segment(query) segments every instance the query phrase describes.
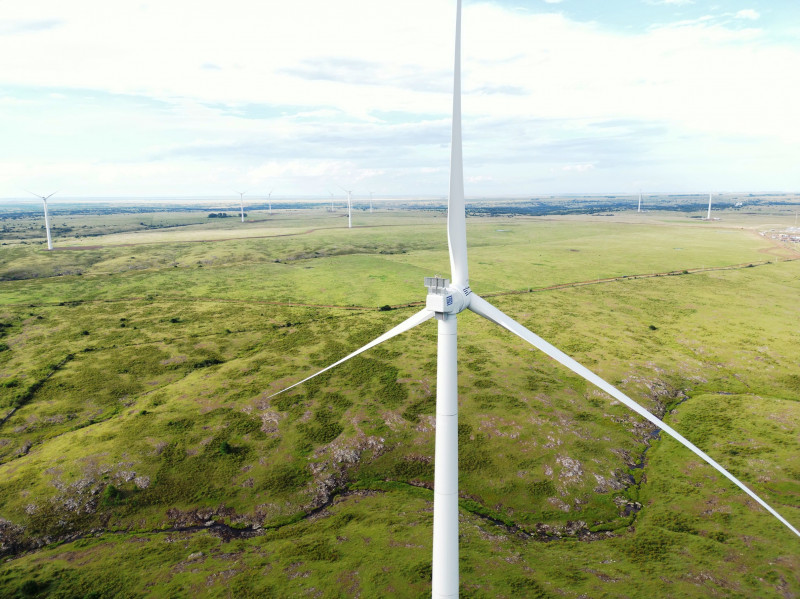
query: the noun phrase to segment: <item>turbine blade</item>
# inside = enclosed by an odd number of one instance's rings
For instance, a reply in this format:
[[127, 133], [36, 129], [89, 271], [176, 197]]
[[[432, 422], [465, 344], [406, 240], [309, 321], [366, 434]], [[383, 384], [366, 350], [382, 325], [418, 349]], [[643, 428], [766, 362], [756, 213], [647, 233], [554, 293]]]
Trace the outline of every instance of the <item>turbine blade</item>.
[[451, 147], [450, 181], [448, 207], [448, 218], [447, 223], [452, 283], [459, 288], [465, 288], [469, 283], [467, 253], [465, 207], [463, 175], [462, 137], [461, 124], [461, 0], [459, 0], [457, 6], [453, 100]]
[[57, 193], [58, 193], [57, 191], [50, 194], [44, 198], [42, 199], [46, 200], [48, 199]]
[[299, 385], [337, 366], [371, 348], [383, 342], [409, 330], [433, 317], [434, 313], [425, 308], [366, 345], [348, 355], [340, 360], [302, 380], [269, 396], [269, 398], [274, 397]]
[[543, 339], [512, 319], [488, 302], [473, 293], [471, 297], [469, 309], [517, 335], [566, 367], [612, 396], [671, 436], [717, 470], [746, 493], [799, 537], [800, 532], [756, 494], [709, 456], [668, 425], [614, 387]]

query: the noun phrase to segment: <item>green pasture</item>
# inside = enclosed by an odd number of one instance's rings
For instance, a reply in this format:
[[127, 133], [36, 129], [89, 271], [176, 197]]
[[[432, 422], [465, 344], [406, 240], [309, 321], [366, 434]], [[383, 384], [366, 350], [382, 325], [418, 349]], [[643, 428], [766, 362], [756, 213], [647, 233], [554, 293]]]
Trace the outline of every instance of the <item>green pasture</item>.
[[[315, 226], [330, 216], [320, 211], [304, 222], [300, 214], [278, 216], [272, 223], [189, 225], [215, 241], [170, 240], [165, 231], [118, 232], [95, 238], [91, 248], [47, 252], [33, 244], [6, 245], [0, 253], [0, 557], [0, 595], [12, 597], [275, 597], [430, 596], [436, 325], [430, 321], [281, 396], [270, 395], [351, 352], [421, 308], [404, 304], [424, 300], [423, 276], [449, 273], [444, 217], [438, 213], [374, 214], [374, 226], [350, 229]], [[462, 597], [785, 597], [800, 594], [800, 540], [686, 449], [512, 335], [468, 312], [459, 319], [461, 547]], [[670, 224], [664, 214], [660, 221], [615, 223], [591, 219], [469, 218], [471, 286], [507, 313], [589, 367], [675, 427], [741, 479], [797, 526], [800, 521], [800, 472], [796, 458], [800, 389], [796, 345], [800, 265], [795, 252], [757, 235], [758, 221], [734, 227]], [[125, 246], [124, 238], [139, 235], [148, 242]]]

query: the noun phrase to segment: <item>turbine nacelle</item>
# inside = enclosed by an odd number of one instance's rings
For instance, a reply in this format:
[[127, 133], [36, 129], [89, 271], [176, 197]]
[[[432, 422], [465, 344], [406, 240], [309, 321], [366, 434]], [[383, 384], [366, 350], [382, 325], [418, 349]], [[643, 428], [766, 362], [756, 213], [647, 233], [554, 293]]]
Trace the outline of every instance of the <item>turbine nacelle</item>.
[[450, 280], [436, 276], [434, 277], [425, 277], [424, 284], [428, 289], [428, 294], [426, 298], [426, 309], [436, 313], [437, 319], [442, 314], [458, 314], [469, 307], [471, 290], [468, 285], [463, 289], [450, 284]]

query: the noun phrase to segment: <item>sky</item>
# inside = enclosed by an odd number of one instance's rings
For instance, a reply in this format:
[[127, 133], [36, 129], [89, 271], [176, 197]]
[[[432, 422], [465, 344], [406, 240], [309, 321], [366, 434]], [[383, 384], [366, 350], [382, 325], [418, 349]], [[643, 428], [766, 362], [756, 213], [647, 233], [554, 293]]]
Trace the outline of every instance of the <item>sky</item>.
[[[0, 199], [58, 191], [61, 197], [233, 196], [236, 189], [253, 198], [343, 195], [341, 188], [354, 190], [354, 196], [446, 196], [448, 181], [455, 0], [228, 0], [224, 3], [193, 0], [0, 0]], [[472, 198], [581, 193], [799, 191], [800, 179], [800, 1], [787, 0], [463, 0], [463, 127], [466, 195]]]

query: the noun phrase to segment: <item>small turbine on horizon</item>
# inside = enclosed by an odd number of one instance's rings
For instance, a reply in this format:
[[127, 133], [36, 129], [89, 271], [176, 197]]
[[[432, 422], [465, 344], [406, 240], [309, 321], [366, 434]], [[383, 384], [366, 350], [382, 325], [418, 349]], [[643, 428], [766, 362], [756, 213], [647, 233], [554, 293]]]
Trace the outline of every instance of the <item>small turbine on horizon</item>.
[[712, 193], [709, 193], [709, 200], [708, 209], [707, 220], [711, 222], [711, 217], [712, 197]]
[[641, 207], [642, 203], [642, 194], [640, 189], [639, 193], [638, 204], [638, 212], [641, 213], [642, 211]]
[[44, 214], [46, 231], [47, 247], [48, 250], [53, 250], [49, 220], [47, 200], [58, 192], [54, 192], [46, 196], [42, 196], [38, 194], [28, 191], [30, 193], [43, 201]]
[[352, 228], [351, 207], [351, 198], [352, 190], [347, 190], [340, 186], [341, 189], [347, 193], [348, 207], [348, 228]]
[[241, 222], [244, 223], [243, 197], [246, 192], [243, 192], [235, 191], [236, 194], [237, 192], [240, 196], [240, 204]]
[[374, 212], [373, 211], [373, 193], [374, 192], [370, 191], [370, 213]]
[[269, 215], [272, 216], [271, 197], [273, 190], [271, 190], [268, 195], [268, 201], [269, 211]]

